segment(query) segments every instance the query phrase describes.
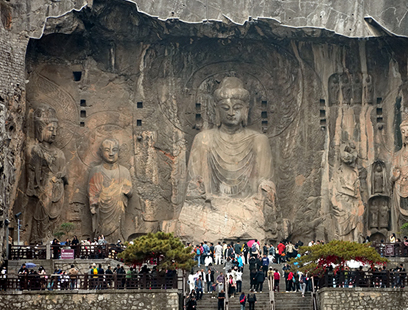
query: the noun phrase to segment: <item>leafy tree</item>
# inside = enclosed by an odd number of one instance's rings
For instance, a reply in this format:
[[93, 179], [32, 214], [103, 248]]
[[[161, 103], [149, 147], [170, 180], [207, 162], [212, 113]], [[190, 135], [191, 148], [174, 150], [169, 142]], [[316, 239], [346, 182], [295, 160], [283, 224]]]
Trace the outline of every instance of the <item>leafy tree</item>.
[[75, 224], [74, 224], [70, 222], [65, 222], [61, 224], [60, 227], [58, 227], [57, 231], [52, 234], [59, 239], [64, 235], [69, 235], [70, 232], [74, 230], [75, 230]]
[[347, 261], [352, 260], [358, 261], [365, 265], [370, 265], [372, 266], [376, 264], [381, 265], [385, 264], [388, 260], [380, 256], [372, 246], [368, 243], [361, 244], [356, 242], [334, 240], [326, 244], [322, 245], [304, 246], [299, 248], [299, 254], [305, 254], [289, 261], [295, 268], [297, 270], [304, 272], [308, 271], [310, 275], [322, 275], [326, 269], [333, 264], [338, 265], [337, 268], [341, 268], [345, 266]]
[[408, 222], [404, 224], [401, 226], [401, 232], [404, 234], [402, 235], [407, 235], [408, 233]]
[[185, 247], [183, 243], [171, 233], [158, 232], [156, 233], [150, 233], [133, 240], [133, 244], [127, 243], [127, 249], [118, 255], [118, 256], [124, 260], [125, 264], [132, 265], [141, 265], [151, 259], [157, 259], [159, 269], [167, 269], [172, 270], [177, 269], [190, 270], [195, 264], [194, 259], [193, 261], [194, 254], [191, 247]]

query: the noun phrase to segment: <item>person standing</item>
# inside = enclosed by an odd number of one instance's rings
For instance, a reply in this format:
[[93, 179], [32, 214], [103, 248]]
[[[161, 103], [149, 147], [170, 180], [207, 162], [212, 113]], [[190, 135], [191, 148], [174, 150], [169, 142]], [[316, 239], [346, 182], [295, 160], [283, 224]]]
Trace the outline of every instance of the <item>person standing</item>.
[[265, 276], [267, 276], [268, 268], [270, 262], [268, 258], [266, 253], [263, 254], [262, 263], [262, 270]]
[[207, 292], [210, 293], [211, 287], [213, 285], [214, 281], [214, 274], [211, 269], [208, 269], [207, 273], [205, 275], [205, 281], [207, 288]]
[[274, 286], [273, 290], [275, 291], [276, 289], [278, 293], [279, 291], [279, 286], [280, 278], [280, 274], [278, 270], [276, 269], [273, 276], [274, 278]]
[[234, 250], [237, 255], [241, 254], [241, 247], [240, 240], [238, 240], [236, 244], [234, 246]]
[[222, 264], [222, 256], [223, 250], [220, 242], [218, 242], [218, 244], [214, 247], [215, 255], [215, 265], [219, 265]]
[[248, 302], [249, 306], [249, 310], [253, 310], [255, 309], [256, 297], [256, 296], [253, 289], [251, 289], [251, 290], [247, 297]]
[[301, 272], [299, 276], [299, 280], [300, 288], [302, 293], [302, 297], [306, 297], [303, 295], [305, 295], [306, 287], [306, 276], [302, 273]]
[[224, 310], [224, 306], [225, 294], [223, 288], [218, 294], [218, 310]]
[[239, 299], [241, 310], [245, 310], [246, 298], [245, 292], [242, 292]]
[[241, 269], [237, 269], [239, 270], [235, 273], [236, 277], [236, 282], [237, 292], [241, 292], [242, 288], [242, 277], [243, 273], [242, 273]]
[[195, 288], [197, 296], [197, 300], [198, 300], [202, 299], [203, 291], [203, 282], [201, 274], [198, 279], [195, 282]]
[[263, 271], [259, 270], [256, 275], [256, 283], [257, 283], [256, 287], [256, 291], [262, 293], [263, 285], [264, 279], [265, 281], [265, 276]]
[[224, 277], [222, 272], [219, 272], [221, 273], [217, 276], [216, 281], [218, 286], [218, 290], [219, 292], [223, 291], [224, 287], [223, 288], [224, 284]]

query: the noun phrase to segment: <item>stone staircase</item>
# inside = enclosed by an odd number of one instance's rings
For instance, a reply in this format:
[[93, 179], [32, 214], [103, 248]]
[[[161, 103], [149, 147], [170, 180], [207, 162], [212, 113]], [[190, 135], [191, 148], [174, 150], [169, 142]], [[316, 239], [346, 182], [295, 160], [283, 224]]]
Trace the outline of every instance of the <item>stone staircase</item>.
[[303, 298], [300, 292], [292, 292], [288, 293], [283, 292], [279, 293], [275, 293], [275, 296], [276, 310], [311, 310], [313, 309], [312, 298], [309, 292], [308, 294], [307, 292]]
[[[313, 301], [310, 292], [307, 292], [303, 298], [300, 292], [285, 292], [285, 282], [283, 277], [280, 282], [280, 292], [275, 292], [275, 310], [313, 310]], [[268, 281], [265, 280], [262, 293], [256, 293], [257, 302], [255, 306], [255, 310], [271, 310], [269, 295]], [[207, 310], [218, 309], [218, 299], [214, 298], [211, 298], [212, 294], [204, 293], [202, 299], [197, 301], [197, 309]], [[242, 290], [247, 295], [250, 290], [249, 271], [247, 266], [245, 267], [243, 277]], [[236, 293], [235, 297], [229, 299], [229, 310], [239, 310], [240, 308], [239, 297], [240, 293]], [[225, 270], [223, 270], [222, 266], [213, 266], [217, 273], [222, 271], [225, 275]], [[279, 269], [282, 273], [282, 265], [278, 265], [274, 264], [273, 267]], [[249, 307], [248, 303], [246, 303], [246, 309], [250, 308]], [[196, 267], [194, 271], [198, 270]]]
[[[285, 292], [286, 288], [286, 284], [284, 279], [282, 276], [279, 287], [280, 292], [275, 292], [275, 310], [313, 310], [313, 301], [310, 292], [306, 292], [303, 298], [301, 292]], [[274, 264], [272, 268], [277, 268], [282, 275], [282, 270], [283, 264], [279, 265]]]

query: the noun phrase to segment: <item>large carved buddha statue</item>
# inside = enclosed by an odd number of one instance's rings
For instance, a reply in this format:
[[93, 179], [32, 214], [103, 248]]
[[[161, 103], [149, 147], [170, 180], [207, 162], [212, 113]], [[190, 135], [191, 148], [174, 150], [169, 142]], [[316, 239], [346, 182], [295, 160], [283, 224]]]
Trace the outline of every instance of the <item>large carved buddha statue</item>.
[[[177, 235], [212, 240], [222, 238], [255, 238], [262, 240], [269, 238], [282, 238], [284, 229], [275, 202], [275, 186], [271, 179], [272, 174], [271, 151], [267, 136], [247, 128], [249, 105], [249, 93], [240, 79], [233, 77], [226, 77], [221, 83], [219, 87], [214, 93], [214, 97], [216, 104], [216, 127], [198, 133], [193, 142], [188, 165], [188, 185], [186, 199], [178, 219]], [[170, 222], [166, 229], [172, 231]]]
[[249, 92], [245, 89], [241, 80], [234, 77], [227, 77], [221, 83], [219, 88], [215, 91], [214, 96], [216, 103], [216, 127], [197, 134], [193, 142], [188, 167], [190, 181], [187, 196], [194, 196], [195, 188], [209, 200], [214, 196], [237, 198], [245, 198], [258, 193], [258, 189], [261, 184], [268, 182], [271, 176], [271, 152], [267, 136], [247, 128], [247, 124], [249, 105]]

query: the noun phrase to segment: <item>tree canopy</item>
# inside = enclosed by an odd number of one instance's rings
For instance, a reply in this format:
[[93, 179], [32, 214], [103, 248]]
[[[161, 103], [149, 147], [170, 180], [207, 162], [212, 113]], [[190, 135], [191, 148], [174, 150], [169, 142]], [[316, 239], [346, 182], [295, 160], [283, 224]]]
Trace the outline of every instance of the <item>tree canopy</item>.
[[123, 259], [125, 264], [130, 265], [137, 265], [139, 266], [147, 262], [151, 259], [157, 259], [159, 269], [167, 269], [172, 270], [177, 269], [190, 270], [195, 264], [194, 259], [193, 261], [194, 254], [191, 247], [185, 247], [183, 243], [171, 233], [158, 232], [156, 233], [151, 233], [137, 238], [133, 240], [133, 244], [127, 242], [127, 248], [121, 253], [118, 256]]
[[360, 262], [364, 265], [384, 265], [388, 260], [380, 256], [372, 246], [368, 243], [361, 244], [356, 242], [334, 240], [326, 244], [322, 245], [304, 246], [299, 248], [299, 254], [303, 255], [289, 261], [295, 268], [297, 270], [304, 272], [308, 271], [310, 275], [321, 275], [332, 264], [337, 265], [337, 268], [341, 268], [345, 266], [347, 261], [352, 260]]

